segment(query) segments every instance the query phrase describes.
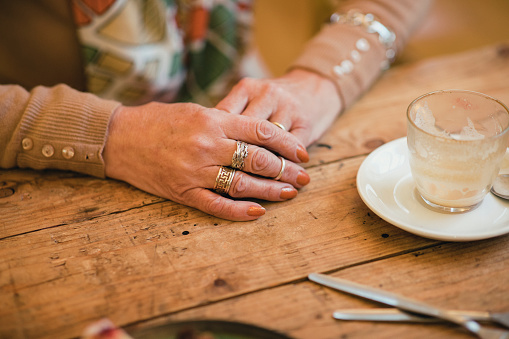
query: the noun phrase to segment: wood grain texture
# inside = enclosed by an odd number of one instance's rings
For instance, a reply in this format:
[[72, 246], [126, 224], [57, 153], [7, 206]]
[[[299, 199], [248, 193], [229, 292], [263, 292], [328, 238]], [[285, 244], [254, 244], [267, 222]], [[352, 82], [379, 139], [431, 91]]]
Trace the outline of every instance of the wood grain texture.
[[[314, 181], [292, 202], [265, 204], [269, 212], [262, 220], [255, 222], [230, 222], [210, 217], [183, 206], [175, 216], [175, 203], [163, 202], [40, 230], [4, 239], [0, 251], [0, 258], [9, 258], [5, 271], [6, 275], [0, 295], [0, 304], [7, 303], [15, 309], [25, 332], [30, 337], [36, 334], [43, 337], [60, 336], [75, 336], [77, 328], [83, 328], [95, 317], [107, 317], [121, 325], [212, 302], [302, 279], [311, 271], [324, 271], [358, 264], [420, 248], [426, 248], [438, 242], [408, 234], [384, 222], [365, 207], [356, 193], [355, 176], [363, 157], [309, 169]], [[14, 333], [19, 324], [7, 322], [3, 311], [0, 315], [0, 328], [7, 333]], [[55, 319], [54, 314], [66, 315]], [[11, 307], [4, 312], [13, 312]]]
[[[470, 310], [508, 311], [509, 299], [507, 283], [509, 279], [509, 236], [494, 239], [471, 243], [448, 243], [417, 251], [373, 261], [365, 264], [338, 270], [331, 275], [409, 296], [441, 307]], [[332, 319], [332, 312], [339, 309], [384, 307], [383, 305], [346, 294], [303, 280], [233, 298], [228, 300], [186, 310], [143, 324], [128, 327], [127, 330], [134, 334], [140, 327], [161, 325], [170, 321], [179, 321], [189, 319], [228, 319], [272, 328], [296, 338], [304, 339], [311, 338], [442, 338], [472, 338], [471, 334], [454, 325], [444, 324], [417, 324], [379, 323], [348, 321], [339, 321]]]
[[324, 272], [420, 298], [444, 307], [500, 311], [509, 309], [509, 236], [471, 243], [446, 243], [412, 235], [383, 221], [367, 208], [358, 195], [355, 181], [358, 168], [369, 152], [384, 143], [405, 135], [405, 108], [413, 98], [430, 90], [454, 87], [482, 91], [509, 103], [509, 45], [497, 46], [392, 68], [373, 89], [337, 121], [328, 133], [312, 149], [308, 172], [313, 180], [293, 200], [280, 203], [261, 203], [267, 208], [267, 214], [255, 222], [231, 222], [215, 218], [191, 208], [155, 197], [120, 182], [92, 178], [66, 172], [14, 170], [0, 172], [0, 271], [0, 338], [62, 338], [79, 336], [86, 325], [105, 316], [120, 326], [146, 326], [180, 319], [217, 318], [244, 321], [279, 330], [299, 338], [375, 337], [385, 338], [408, 335], [409, 331], [416, 337], [468, 337], [467, 333], [447, 324], [434, 326], [336, 322], [330, 318], [331, 311], [338, 307], [375, 306], [312, 284], [305, 279], [310, 272]]

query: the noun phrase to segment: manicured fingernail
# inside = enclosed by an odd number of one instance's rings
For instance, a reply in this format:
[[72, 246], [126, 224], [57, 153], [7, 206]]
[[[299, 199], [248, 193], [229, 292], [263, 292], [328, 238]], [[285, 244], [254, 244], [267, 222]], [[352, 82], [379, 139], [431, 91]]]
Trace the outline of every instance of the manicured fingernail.
[[287, 200], [287, 199], [291, 199], [296, 197], [298, 193], [296, 189], [292, 188], [283, 188], [281, 191], [280, 195], [280, 199]]
[[261, 216], [265, 214], [265, 208], [258, 206], [252, 206], [248, 208], [247, 214], [250, 216]]
[[305, 148], [303, 146], [299, 145], [297, 148], [297, 156], [300, 161], [305, 163], [309, 161], [309, 155]]
[[309, 175], [305, 172], [304, 171], [300, 171], [298, 175], [296, 180], [298, 184], [304, 186], [310, 183], [310, 179]]

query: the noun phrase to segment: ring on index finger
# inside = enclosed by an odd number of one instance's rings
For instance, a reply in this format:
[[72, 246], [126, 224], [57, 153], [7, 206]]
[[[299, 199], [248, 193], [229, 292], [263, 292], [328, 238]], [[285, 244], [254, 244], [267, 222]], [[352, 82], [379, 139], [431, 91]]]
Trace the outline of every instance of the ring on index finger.
[[247, 158], [248, 154], [248, 144], [244, 142], [240, 141], [237, 141], [237, 148], [232, 157], [232, 162], [231, 166], [232, 168], [241, 170], [243, 169], [245, 164], [244, 161]]
[[284, 131], [286, 131], [286, 130], [285, 126], [278, 122], [272, 122], [272, 123]]
[[273, 179], [277, 181], [281, 179], [282, 176], [285, 169], [286, 163], [285, 159], [283, 157], [279, 157], [281, 160], [281, 167], [280, 171], [276, 177]]

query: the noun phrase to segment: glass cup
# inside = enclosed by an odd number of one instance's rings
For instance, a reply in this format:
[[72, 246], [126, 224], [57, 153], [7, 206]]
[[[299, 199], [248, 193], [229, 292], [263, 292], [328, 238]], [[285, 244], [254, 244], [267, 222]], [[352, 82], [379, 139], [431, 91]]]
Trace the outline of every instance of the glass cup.
[[422, 95], [413, 101], [407, 109], [407, 118], [409, 161], [412, 175], [419, 193], [425, 203], [434, 210], [453, 213], [469, 211], [478, 206], [489, 191], [498, 173], [509, 142], [509, 109], [499, 100], [477, 92], [461, 90], [441, 90]]

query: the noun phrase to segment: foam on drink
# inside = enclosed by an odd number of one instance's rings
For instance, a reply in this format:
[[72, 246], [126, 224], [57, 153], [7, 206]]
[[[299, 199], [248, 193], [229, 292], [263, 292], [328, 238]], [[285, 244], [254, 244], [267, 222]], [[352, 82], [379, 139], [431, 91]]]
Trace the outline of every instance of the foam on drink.
[[436, 120], [431, 110], [429, 109], [427, 101], [425, 101], [423, 106], [415, 107], [415, 118], [414, 122], [419, 128], [428, 133], [436, 136], [445, 137], [449, 136], [447, 132], [442, 129], [437, 128], [436, 124]]
[[415, 118], [414, 122], [419, 128], [428, 133], [436, 136], [458, 140], [477, 140], [485, 138], [485, 136], [477, 131], [473, 122], [468, 116], [467, 119], [467, 126], [464, 126], [460, 132], [461, 133], [450, 133], [436, 125], [436, 121], [435, 117], [432, 112], [429, 108], [427, 101], [425, 101], [423, 106], [416, 107], [415, 112]]

